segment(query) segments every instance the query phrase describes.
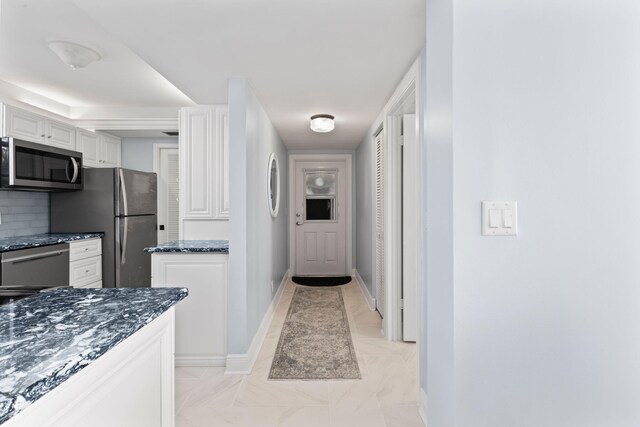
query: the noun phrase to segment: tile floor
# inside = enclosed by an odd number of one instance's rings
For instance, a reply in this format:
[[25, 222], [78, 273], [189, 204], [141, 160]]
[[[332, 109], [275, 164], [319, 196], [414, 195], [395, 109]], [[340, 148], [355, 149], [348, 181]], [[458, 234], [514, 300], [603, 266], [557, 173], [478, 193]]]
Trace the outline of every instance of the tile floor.
[[224, 375], [224, 368], [176, 368], [176, 407], [178, 427], [257, 426], [261, 427], [282, 426], [305, 427], [321, 426], [414, 427], [423, 426], [417, 407], [417, 357], [415, 344], [391, 342], [384, 340], [380, 334], [381, 320], [378, 314], [369, 310], [356, 282], [342, 286], [349, 324], [362, 376], [362, 380], [270, 381], [267, 378], [280, 333], [296, 284], [288, 281], [258, 358], [250, 375]]

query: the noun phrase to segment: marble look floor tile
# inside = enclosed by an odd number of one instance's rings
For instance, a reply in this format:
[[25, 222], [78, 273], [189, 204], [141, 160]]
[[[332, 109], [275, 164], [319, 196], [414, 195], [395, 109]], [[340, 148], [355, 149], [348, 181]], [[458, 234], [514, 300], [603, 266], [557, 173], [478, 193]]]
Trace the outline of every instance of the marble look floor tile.
[[330, 406], [329, 408], [331, 427], [385, 427], [384, 416], [377, 400], [375, 398], [362, 402], [350, 402], [338, 405]]
[[394, 405], [390, 406], [386, 405], [382, 405], [382, 410], [387, 427], [425, 427], [421, 417], [418, 411], [418, 405]]
[[280, 407], [277, 422], [278, 427], [325, 427], [330, 426], [330, 414], [326, 407], [320, 406], [305, 406], [303, 407]]
[[[415, 344], [388, 341], [383, 339], [360, 337], [356, 337], [354, 340], [354, 347], [358, 353], [362, 355], [366, 358], [370, 358], [396, 356], [402, 359], [403, 362], [408, 366], [412, 366], [411, 361], [416, 359], [416, 355]], [[417, 364], [414, 365], [417, 369]]]
[[197, 424], [196, 424], [179, 412], [176, 416], [176, 418], [175, 423], [176, 427], [197, 427]]
[[375, 324], [360, 323], [356, 322], [355, 331], [352, 328], [352, 335], [357, 338], [357, 337], [368, 338], [378, 338], [383, 339], [382, 330], [381, 325]]
[[411, 404], [416, 405], [418, 400], [418, 395], [417, 376], [405, 367], [400, 365], [391, 365], [385, 373], [380, 373], [378, 377], [374, 376], [374, 381], [378, 381], [378, 386], [376, 395], [379, 401], [383, 404]]
[[180, 411], [184, 403], [187, 399], [193, 390], [200, 384], [200, 380], [197, 378], [175, 378], [175, 408], [176, 412]]
[[251, 376], [246, 378], [238, 392], [234, 406], [311, 406], [328, 405], [328, 385], [326, 381], [273, 381]]
[[376, 398], [376, 394], [378, 390], [378, 383], [371, 379], [367, 379], [363, 378], [362, 380], [328, 381], [329, 391], [329, 404], [333, 406], [347, 404], [355, 402], [364, 402]]
[[200, 406], [219, 407], [231, 406], [232, 405], [244, 377], [240, 375], [223, 375], [200, 382], [197, 386], [193, 388], [191, 392], [183, 404], [182, 408], [196, 407]]
[[265, 343], [259, 354], [253, 367], [250, 376], [257, 376], [262, 378], [266, 380], [271, 367], [277, 344], [277, 339], [265, 339]]
[[178, 424], [178, 426], [184, 425], [186, 427], [277, 427], [280, 414], [279, 408], [275, 407], [262, 407], [242, 408], [234, 407], [212, 408], [204, 406], [204, 407], [191, 408], [180, 413], [178, 418], [183, 424]]
[[175, 370], [175, 379], [191, 379], [198, 378], [202, 376], [204, 372], [205, 367], [177, 367]]
[[176, 368], [177, 426], [189, 427], [224, 426], [264, 427], [277, 426], [368, 426], [408, 427], [422, 426], [416, 405], [417, 389], [417, 352], [415, 344], [385, 341], [381, 334], [382, 320], [377, 312], [370, 310], [356, 282], [341, 286], [348, 320], [363, 380], [329, 381], [272, 381], [267, 379], [277, 344], [295, 289], [303, 286], [287, 281], [285, 287], [251, 374], [247, 376], [223, 376], [224, 368]]

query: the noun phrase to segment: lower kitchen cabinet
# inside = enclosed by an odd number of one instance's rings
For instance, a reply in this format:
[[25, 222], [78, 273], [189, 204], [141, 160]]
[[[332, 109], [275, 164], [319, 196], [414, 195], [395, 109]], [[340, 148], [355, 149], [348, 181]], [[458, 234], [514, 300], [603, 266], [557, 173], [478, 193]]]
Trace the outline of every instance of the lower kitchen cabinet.
[[70, 286], [77, 288], [102, 288], [102, 241], [99, 237], [94, 239], [81, 240], [69, 242], [69, 270], [69, 274]]
[[226, 316], [228, 254], [198, 253], [152, 253], [152, 287], [187, 287], [190, 295], [176, 307], [175, 361], [177, 366], [225, 366], [227, 353], [226, 334]]
[[[174, 362], [173, 356], [174, 320], [174, 307], [164, 313], [86, 366], [81, 365], [78, 371], [34, 402], [30, 404], [20, 396], [17, 401], [27, 407], [4, 423], [2, 427], [67, 427], [71, 426], [132, 427], [175, 427]], [[69, 360], [69, 367], [75, 368], [81, 358]], [[102, 318], [99, 314], [91, 317], [88, 321]], [[94, 337], [73, 337], [79, 339], [90, 340]], [[59, 357], [67, 357], [66, 353], [60, 353]], [[66, 371], [58, 374], [69, 375]], [[120, 314], [113, 312], [112, 317]]]

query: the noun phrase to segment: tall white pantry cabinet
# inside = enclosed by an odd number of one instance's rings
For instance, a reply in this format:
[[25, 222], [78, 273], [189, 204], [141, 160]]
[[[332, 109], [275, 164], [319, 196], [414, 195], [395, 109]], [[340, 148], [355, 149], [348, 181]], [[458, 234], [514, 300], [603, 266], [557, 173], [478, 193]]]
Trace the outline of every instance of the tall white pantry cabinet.
[[[180, 111], [179, 138], [180, 170], [179, 174], [180, 240], [228, 240], [229, 198], [229, 160], [228, 109], [226, 105], [183, 107]], [[227, 306], [228, 254], [221, 253], [173, 252], [152, 253], [152, 287], [187, 287], [190, 295], [176, 308], [176, 339], [175, 360], [177, 366], [225, 366], [227, 354]]]
[[180, 201], [180, 237], [186, 240], [228, 240], [229, 198], [229, 149], [228, 126], [228, 109], [226, 105], [184, 107], [180, 111]]

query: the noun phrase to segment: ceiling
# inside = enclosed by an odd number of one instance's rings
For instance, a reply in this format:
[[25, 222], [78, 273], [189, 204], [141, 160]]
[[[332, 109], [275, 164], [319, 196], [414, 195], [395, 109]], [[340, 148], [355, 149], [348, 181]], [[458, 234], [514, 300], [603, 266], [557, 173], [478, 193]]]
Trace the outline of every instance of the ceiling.
[[[358, 145], [424, 44], [425, 0], [327, 0], [320, 2], [295, 0], [0, 0], [0, 79], [68, 105], [79, 118], [93, 119], [86, 114], [100, 115], [100, 109], [123, 112], [136, 108], [178, 107], [196, 104], [226, 104], [228, 78], [246, 76], [287, 147], [298, 149], [353, 149]], [[62, 38], [88, 44], [103, 53], [103, 59], [81, 70], [70, 70], [44, 44], [51, 38]], [[315, 134], [309, 130], [308, 118], [317, 112], [336, 115], [336, 130], [328, 134]]]

